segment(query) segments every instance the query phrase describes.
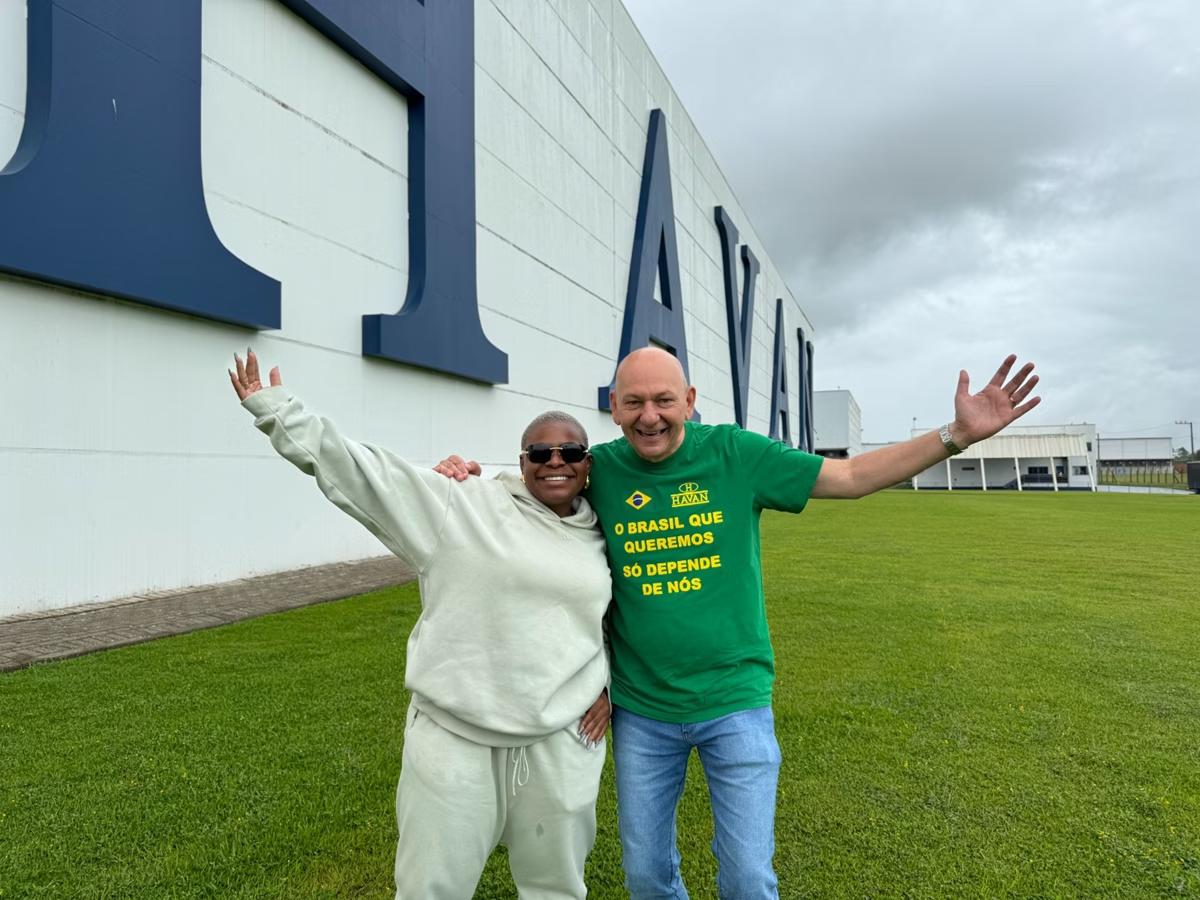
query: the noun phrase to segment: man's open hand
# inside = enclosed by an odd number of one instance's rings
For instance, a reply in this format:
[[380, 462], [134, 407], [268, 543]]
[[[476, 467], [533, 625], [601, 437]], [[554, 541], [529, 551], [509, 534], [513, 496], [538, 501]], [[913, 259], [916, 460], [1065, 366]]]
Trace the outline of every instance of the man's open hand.
[[1012, 378], [1007, 377], [1018, 357], [1014, 354], [1007, 357], [985, 387], [976, 394], [969, 393], [969, 375], [964, 369], [960, 371], [955, 400], [955, 420], [950, 426], [951, 437], [961, 448], [990, 437], [1038, 405], [1041, 399], [1038, 395], [1026, 400], [1040, 379], [1033, 373], [1034, 363], [1025, 363]]

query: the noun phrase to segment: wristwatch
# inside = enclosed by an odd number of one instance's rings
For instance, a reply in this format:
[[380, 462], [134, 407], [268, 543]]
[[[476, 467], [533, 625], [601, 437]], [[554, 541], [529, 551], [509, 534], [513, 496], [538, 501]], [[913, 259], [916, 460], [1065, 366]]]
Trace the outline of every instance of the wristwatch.
[[948, 424], [942, 426], [939, 430], [939, 436], [947, 452], [952, 456], [960, 454], [967, 448], [957, 446], [950, 433]]

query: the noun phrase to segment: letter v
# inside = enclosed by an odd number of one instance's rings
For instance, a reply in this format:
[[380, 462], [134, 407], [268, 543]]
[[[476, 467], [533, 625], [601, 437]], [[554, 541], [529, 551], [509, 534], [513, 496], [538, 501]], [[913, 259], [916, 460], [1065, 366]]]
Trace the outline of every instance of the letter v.
[[734, 252], [738, 239], [738, 230], [722, 206], [716, 206], [715, 218], [721, 241], [725, 296], [729, 337], [730, 359], [735, 418], [740, 427], [746, 427], [749, 383], [749, 365], [753, 320], [754, 290], [759, 267], [758, 261], [747, 244], [741, 247], [744, 274], [740, 311], [737, 296], [737, 276]]

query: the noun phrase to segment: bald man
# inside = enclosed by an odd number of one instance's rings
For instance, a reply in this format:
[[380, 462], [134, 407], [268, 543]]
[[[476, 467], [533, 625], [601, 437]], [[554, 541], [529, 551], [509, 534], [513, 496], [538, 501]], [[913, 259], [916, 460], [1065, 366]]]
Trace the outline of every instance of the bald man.
[[[1027, 398], [1038, 381], [1030, 362], [1009, 378], [1016, 356], [1008, 357], [980, 393], [970, 394], [967, 372], [960, 371], [953, 422], [921, 437], [841, 461], [814, 456], [735, 425], [702, 425], [690, 421], [697, 397], [676, 357], [656, 347], [633, 351], [621, 362], [610, 398], [612, 417], [625, 436], [594, 448], [589, 499], [599, 515], [606, 538], [614, 591], [610, 628], [612, 659], [613, 747], [626, 886], [634, 900], [688, 897], [680, 872], [674, 822], [690, 754], [695, 748], [705, 773], [714, 819], [713, 851], [718, 861], [718, 894], [723, 898], [777, 898], [779, 889], [773, 867], [776, 790], [780, 759], [771, 706], [774, 663], [765, 612], [760, 566], [759, 519], [762, 508], [800, 513], [810, 498], [858, 498], [897, 483], [995, 433], [1040, 403], [1040, 397]], [[459, 478], [479, 469], [452, 457], [439, 470]]]

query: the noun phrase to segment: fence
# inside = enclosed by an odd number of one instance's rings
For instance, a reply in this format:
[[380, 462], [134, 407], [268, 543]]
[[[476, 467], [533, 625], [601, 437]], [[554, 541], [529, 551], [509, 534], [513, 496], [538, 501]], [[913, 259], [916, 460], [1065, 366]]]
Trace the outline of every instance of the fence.
[[1186, 463], [1159, 463], [1142, 465], [1128, 464], [1102, 464], [1099, 469], [1097, 483], [1101, 485], [1134, 486], [1145, 486], [1187, 489]]

